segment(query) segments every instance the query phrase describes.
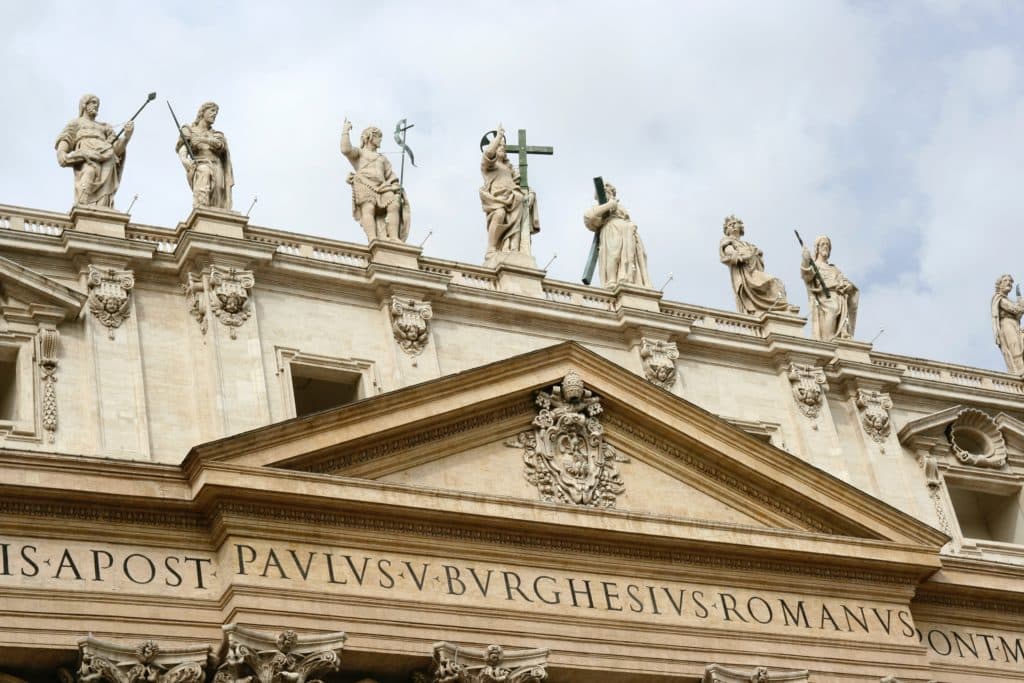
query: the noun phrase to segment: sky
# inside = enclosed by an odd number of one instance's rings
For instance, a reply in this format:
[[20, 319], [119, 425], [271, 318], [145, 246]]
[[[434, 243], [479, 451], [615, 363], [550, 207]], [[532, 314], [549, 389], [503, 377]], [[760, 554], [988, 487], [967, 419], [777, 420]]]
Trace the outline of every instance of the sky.
[[537, 262], [554, 278], [578, 283], [592, 238], [581, 217], [593, 200], [593, 176], [613, 182], [647, 245], [652, 282], [671, 300], [734, 311], [727, 269], [717, 258], [724, 216], [735, 214], [746, 223], [746, 237], [764, 250], [767, 271], [785, 281], [790, 300], [808, 312], [794, 227], [809, 241], [823, 233], [833, 238], [832, 259], [861, 290], [856, 339], [874, 342], [877, 350], [1003, 371], [1003, 359], [993, 340], [989, 307], [997, 275], [1024, 275], [1024, 3], [1014, 0], [869, 1], [805, 0], [685, 2], [519, 1], [503, 5], [463, 2], [134, 2], [0, 2], [3, 102], [0, 125], [7, 163], [0, 168], [0, 203], [66, 212], [72, 203], [72, 171], [56, 165], [53, 143], [85, 92], [101, 96], [100, 120], [120, 126], [155, 89], [159, 97], [138, 117], [116, 203], [123, 210], [137, 193], [132, 221], [171, 228], [190, 213], [191, 195], [174, 149], [176, 132], [164, 101], [170, 99], [183, 123], [208, 99], [221, 106], [215, 127], [227, 136], [235, 169], [234, 208], [244, 211], [256, 195], [252, 224], [361, 243], [366, 237], [351, 215], [350, 166], [338, 149], [343, 118], [353, 121], [354, 137], [369, 124], [385, 130], [383, 151], [399, 164], [392, 133], [399, 118], [414, 124], [407, 139], [418, 163], [404, 174], [413, 214], [410, 242], [424, 245], [424, 255], [480, 265], [485, 247], [485, 219], [479, 203], [479, 137], [501, 123], [511, 133], [525, 127], [529, 144], [553, 146], [554, 156], [530, 158], [529, 179], [538, 196], [542, 230], [533, 240]]

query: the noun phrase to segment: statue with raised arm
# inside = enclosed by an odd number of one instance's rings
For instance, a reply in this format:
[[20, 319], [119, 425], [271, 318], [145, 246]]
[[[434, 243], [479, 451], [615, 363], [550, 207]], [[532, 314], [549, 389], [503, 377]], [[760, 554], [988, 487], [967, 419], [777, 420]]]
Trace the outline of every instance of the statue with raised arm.
[[485, 255], [485, 264], [490, 264], [498, 252], [516, 252], [531, 255], [531, 235], [540, 231], [535, 192], [521, 185], [519, 168], [509, 161], [506, 151], [505, 130], [499, 125], [494, 137], [483, 150], [481, 164], [483, 184], [479, 191], [482, 206], [487, 218], [487, 247]]
[[825, 341], [853, 338], [859, 301], [859, 292], [856, 286], [846, 278], [839, 268], [828, 261], [831, 251], [831, 239], [826, 236], [819, 236], [814, 243], [815, 252], [813, 257], [805, 247], [802, 251], [801, 276], [808, 289], [812, 335], [815, 339]]
[[81, 206], [90, 206], [112, 209], [114, 205], [114, 198], [119, 186], [126, 153], [126, 146], [133, 133], [134, 124], [130, 121], [125, 124], [123, 134], [119, 136], [109, 124], [96, 121], [100, 103], [97, 95], [87, 94], [81, 97], [79, 104], [79, 116], [68, 123], [58, 136], [55, 145], [58, 164], [63, 167], [71, 167], [74, 172], [74, 204]]
[[1021, 328], [1021, 318], [1024, 313], [1024, 303], [1018, 290], [1016, 301], [1011, 300], [1009, 296], [1014, 284], [1012, 276], [1005, 273], [997, 279], [990, 309], [995, 342], [1002, 352], [1007, 366], [1007, 372], [1017, 375], [1024, 375], [1024, 332]]
[[743, 221], [731, 215], [725, 218], [723, 228], [724, 236], [720, 241], [720, 260], [729, 267], [731, 282], [739, 312], [754, 315], [766, 312], [789, 309], [783, 282], [767, 274], [764, 269], [763, 252], [755, 245], [742, 239], [745, 231]]
[[188, 182], [193, 194], [193, 207], [205, 207], [227, 210], [232, 209], [232, 190], [234, 182], [230, 153], [224, 134], [212, 128], [220, 109], [215, 102], [205, 102], [199, 107], [194, 123], [181, 126], [175, 149], [185, 169]]
[[629, 214], [618, 201], [615, 187], [611, 183], [603, 182], [608, 202], [598, 204], [588, 209], [584, 215], [584, 222], [587, 228], [599, 234], [599, 269], [602, 285], [609, 288], [621, 283], [631, 284], [651, 288], [647, 265], [647, 255], [640, 238], [636, 224], [631, 220]]
[[382, 139], [382, 130], [373, 126], [368, 127], [361, 133], [360, 148], [353, 148], [350, 139], [351, 124], [346, 117], [343, 124], [340, 150], [353, 166], [354, 171], [348, 175], [347, 181], [352, 187], [352, 203], [353, 217], [361, 225], [370, 241], [377, 239], [406, 241], [410, 230], [411, 212], [408, 200], [390, 162], [379, 150]]

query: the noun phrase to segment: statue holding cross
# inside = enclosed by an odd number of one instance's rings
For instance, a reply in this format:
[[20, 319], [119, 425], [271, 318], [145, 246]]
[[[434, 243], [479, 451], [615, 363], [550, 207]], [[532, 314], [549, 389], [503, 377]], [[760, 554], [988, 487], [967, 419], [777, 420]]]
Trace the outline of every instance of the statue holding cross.
[[[484, 264], [490, 267], [503, 260], [502, 253], [521, 253], [532, 263], [531, 237], [540, 229], [535, 192], [527, 185], [527, 154], [553, 154], [553, 148], [528, 146], [526, 142], [526, 130], [518, 130], [518, 145], [506, 146], [504, 129], [499, 125], [498, 129], [485, 135], [481, 141], [483, 186], [479, 189], [482, 207], [487, 217], [488, 241]], [[518, 168], [509, 161], [508, 152], [519, 153]]]

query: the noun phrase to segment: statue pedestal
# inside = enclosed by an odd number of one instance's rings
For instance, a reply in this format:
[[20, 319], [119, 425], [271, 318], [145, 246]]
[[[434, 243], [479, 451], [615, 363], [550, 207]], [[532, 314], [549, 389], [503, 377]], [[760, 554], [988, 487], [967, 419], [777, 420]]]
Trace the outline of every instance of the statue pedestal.
[[643, 310], [653, 312], [660, 312], [660, 301], [664, 295], [661, 291], [624, 283], [620, 283], [611, 291], [616, 300], [616, 308], [621, 309], [626, 308]]
[[[499, 263], [495, 269], [498, 280], [498, 288], [501, 292], [539, 298], [544, 298], [543, 282], [546, 272], [535, 267], [528, 267], [516, 265], [511, 261]], [[532, 257], [521, 255], [528, 257], [532, 263]]]
[[799, 337], [803, 337], [807, 319], [799, 315], [799, 307], [795, 305], [789, 305], [786, 311], [777, 311], [760, 314], [760, 322], [766, 335], [772, 334]]
[[483, 266], [487, 268], [497, 268], [502, 265], [508, 265], [516, 267], [538, 270], [536, 261], [532, 254], [528, 254], [520, 252], [506, 251], [498, 251], [484, 261]]
[[125, 230], [131, 215], [109, 209], [96, 207], [75, 205], [70, 212], [70, 217], [74, 230], [81, 233], [92, 234], [123, 239], [126, 237]]
[[398, 241], [375, 239], [369, 242], [370, 259], [371, 263], [386, 265], [415, 270], [419, 270], [418, 259], [422, 252], [420, 247]]
[[206, 207], [198, 207], [193, 209], [183, 224], [184, 229], [194, 232], [238, 239], [244, 239], [244, 230], [248, 223], [248, 217], [237, 212], [214, 209]]

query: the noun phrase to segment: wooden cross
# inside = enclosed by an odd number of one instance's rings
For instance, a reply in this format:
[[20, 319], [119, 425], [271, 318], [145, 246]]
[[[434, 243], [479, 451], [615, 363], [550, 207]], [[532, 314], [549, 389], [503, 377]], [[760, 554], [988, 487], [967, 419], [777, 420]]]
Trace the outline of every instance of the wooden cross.
[[518, 129], [518, 145], [506, 145], [506, 153], [518, 153], [519, 160], [520, 180], [519, 178], [520, 186], [525, 189], [528, 188], [527, 169], [527, 154], [534, 154], [553, 155], [553, 147], [547, 146], [528, 146], [526, 142], [526, 133], [525, 129]]

